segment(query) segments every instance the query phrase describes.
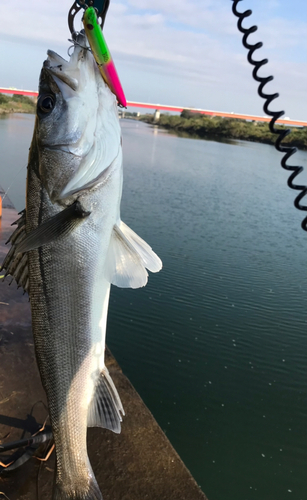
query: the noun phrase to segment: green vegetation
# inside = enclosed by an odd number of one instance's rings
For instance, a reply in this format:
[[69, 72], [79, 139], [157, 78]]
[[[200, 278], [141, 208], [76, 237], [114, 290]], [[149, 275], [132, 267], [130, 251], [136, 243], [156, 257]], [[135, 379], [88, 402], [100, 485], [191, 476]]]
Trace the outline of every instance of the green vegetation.
[[136, 112], [129, 112], [125, 110], [124, 109], [125, 117], [131, 118], [129, 117], [138, 117], [138, 113]]
[[127, 118], [125, 119], [139, 120], [139, 118], [140, 114], [136, 112], [130, 112], [125, 109], [121, 109], [119, 112], [119, 116], [122, 117]]
[[[160, 114], [159, 126], [182, 133], [188, 134], [190, 137], [211, 138], [233, 139], [272, 144], [276, 142], [277, 135], [270, 133], [267, 122], [248, 122], [244, 120], [231, 118], [211, 117], [185, 110], [179, 115]], [[302, 149], [307, 149], [307, 127], [290, 127], [291, 133], [282, 143], [287, 144]], [[140, 119], [148, 123], [154, 123], [154, 116], [148, 114], [140, 116]], [[289, 127], [279, 126], [277, 128], [283, 129]]]
[[17, 94], [13, 94], [12, 96], [8, 95], [0, 94], [0, 114], [13, 113], [35, 113], [36, 105], [33, 99], [29, 98], [29, 97]]

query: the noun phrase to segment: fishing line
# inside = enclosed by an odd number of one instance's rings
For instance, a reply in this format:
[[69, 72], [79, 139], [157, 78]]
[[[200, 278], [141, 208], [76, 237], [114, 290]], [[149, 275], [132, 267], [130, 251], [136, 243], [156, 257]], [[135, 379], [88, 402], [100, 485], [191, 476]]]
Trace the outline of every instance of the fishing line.
[[23, 169], [27, 167], [27, 165], [25, 165], [21, 167], [19, 171], [15, 174], [11, 183], [5, 192], [3, 197], [2, 200], [3, 202], [5, 198], [6, 197], [8, 192], [16, 180], [16, 178]]
[[[282, 111], [272, 111], [268, 108], [272, 101], [278, 97], [279, 93], [269, 94], [263, 91], [266, 84], [273, 80], [273, 76], [261, 77], [257, 74], [261, 67], [268, 63], [268, 59], [257, 61], [253, 58], [254, 52], [263, 46], [262, 41], [251, 45], [247, 40], [249, 35], [256, 32], [258, 28], [254, 25], [249, 28], [243, 28], [242, 24], [243, 20], [252, 14], [252, 10], [247, 10], [242, 13], [238, 12], [237, 5], [242, 0], [233, 0], [232, 10], [233, 14], [239, 18], [237, 24], [238, 30], [243, 33], [242, 44], [248, 51], [247, 58], [250, 64], [254, 66], [252, 74], [253, 78], [259, 83], [258, 89], [258, 93], [261, 98], [266, 100], [263, 106], [264, 111], [268, 116], [272, 117], [269, 123], [269, 128], [271, 132], [278, 135], [275, 144], [276, 150], [285, 154], [281, 160], [281, 166], [285, 169], [292, 172], [288, 179], [287, 183], [290, 188], [295, 190], [302, 191], [295, 197], [294, 204], [298, 210], [307, 211], [307, 205], [300, 203], [307, 193], [307, 186], [300, 184], [296, 184], [292, 181], [303, 171], [303, 166], [298, 166], [288, 165], [287, 160], [297, 151], [297, 147], [285, 146], [281, 144], [285, 137], [289, 135], [291, 131], [290, 129], [276, 129], [274, 125], [279, 118], [286, 112]], [[302, 230], [307, 231], [307, 215], [301, 223]]]

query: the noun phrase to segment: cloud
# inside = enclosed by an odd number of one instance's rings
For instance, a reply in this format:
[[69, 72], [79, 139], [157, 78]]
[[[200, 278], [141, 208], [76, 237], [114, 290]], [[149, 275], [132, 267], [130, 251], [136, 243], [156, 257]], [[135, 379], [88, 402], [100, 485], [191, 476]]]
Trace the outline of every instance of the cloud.
[[0, 19], [2, 20], [0, 28], [0, 33], [3, 40], [7, 36], [9, 39], [34, 41], [39, 42], [49, 42], [59, 43], [60, 40], [67, 39], [69, 33], [67, 25], [67, 16], [68, 12], [67, 7], [63, 5], [65, 3], [59, 1], [53, 2], [54, 10], [50, 10], [50, 2], [39, 2], [36, 0], [28, 0], [24, 5], [16, 0], [11, 0], [8, 2], [1, 2], [0, 7]]
[[226, 3], [222, 0], [191, 0], [188, 2], [185, 0], [170, 0], [166, 1], [162, 0], [155, 0], [154, 3], [148, 0], [128, 0], [129, 4], [132, 8], [137, 8], [144, 11], [157, 11], [163, 13], [169, 24], [173, 26], [177, 24], [181, 26], [188, 27], [212, 33], [216, 36], [222, 31], [224, 34], [235, 33], [236, 29], [231, 14], [231, 6], [230, 2]]
[[[209, 36], [212, 42], [219, 40], [227, 45], [239, 36], [236, 26], [236, 21], [231, 12], [231, 3], [224, 0], [154, 0], [128, 0], [124, 2], [112, 1], [109, 10], [106, 27], [111, 34], [110, 25], [121, 30], [125, 27], [125, 32], [132, 35], [136, 33], [139, 37], [143, 36], [148, 28], [151, 32], [154, 28], [157, 39], [160, 35], [160, 30], [166, 28], [170, 33], [170, 39], [176, 32], [183, 33], [192, 32]], [[50, 2], [38, 2], [38, 0], [30, 0], [24, 5], [16, 0], [0, 3], [0, 14], [2, 21], [0, 28], [0, 34], [18, 39], [22, 38], [34, 41], [52, 41], [57, 44], [62, 43], [69, 35], [67, 24], [68, 7], [61, 1], [57, 0], [52, 1], [52, 9]], [[263, 36], [267, 48], [301, 47], [306, 45], [306, 31], [307, 23], [299, 19], [294, 20], [278, 17], [267, 16], [267, 11], [256, 12], [244, 22], [247, 26], [260, 20], [260, 29], [256, 36]], [[146, 41], [138, 44], [139, 50], [146, 50]], [[5, 22], [6, 19], [11, 19], [13, 12], [14, 22]], [[120, 33], [112, 31], [114, 39]], [[187, 43], [183, 40], [177, 50]], [[123, 50], [129, 41], [130, 36], [125, 42]], [[76, 26], [81, 27], [80, 22], [76, 22]], [[146, 55], [140, 51], [139, 56]]]
[[[231, 2], [223, 0], [136, 0], [118, 1], [112, 0], [105, 27], [105, 35], [121, 76], [128, 98], [135, 100], [140, 99], [179, 105], [190, 105], [192, 100], [194, 106], [244, 112], [261, 113], [262, 104], [256, 94], [256, 85], [252, 80], [251, 69], [246, 60], [246, 50], [242, 47], [241, 36], [236, 27], [236, 20], [231, 12]], [[307, 112], [304, 108], [303, 87], [307, 86], [303, 46], [305, 42], [306, 23], [299, 19], [287, 19], [281, 16], [279, 5], [272, 1], [267, 7], [263, 0], [249, 0], [255, 4], [255, 14], [245, 21], [246, 27], [259, 22], [259, 31], [250, 37], [250, 41], [264, 40], [264, 47], [254, 55], [258, 59], [268, 57], [270, 62], [263, 71], [265, 75], [273, 73], [276, 77], [274, 91], [280, 91], [287, 101], [287, 114], [305, 119]], [[29, 42], [45, 49], [53, 48], [65, 56], [69, 34], [67, 22], [68, 7], [60, 0], [54, 0], [52, 4], [35, 0], [28, 0], [26, 6], [14, 0], [0, 4], [0, 18], [5, 20], [0, 24], [0, 37], [4, 40], [10, 39], [23, 44], [24, 50]], [[13, 63], [24, 67], [25, 62], [18, 61], [18, 49]], [[5, 22], [14, 12], [14, 23]], [[76, 23], [76, 28], [81, 29], [80, 17]], [[37, 81], [38, 74], [33, 74], [33, 81]], [[9, 65], [6, 65], [6, 79], [9, 71]], [[35, 53], [29, 49], [30, 58]]]

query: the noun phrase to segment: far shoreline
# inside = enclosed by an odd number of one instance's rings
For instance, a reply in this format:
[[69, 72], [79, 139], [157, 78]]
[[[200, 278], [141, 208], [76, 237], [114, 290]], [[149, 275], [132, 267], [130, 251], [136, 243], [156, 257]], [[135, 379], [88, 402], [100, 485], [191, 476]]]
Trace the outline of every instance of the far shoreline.
[[[275, 146], [277, 135], [270, 133], [268, 122], [249, 122], [245, 120], [239, 119], [215, 117], [209, 117], [188, 111], [183, 111], [180, 116], [167, 114], [161, 114], [159, 120], [155, 120], [154, 114], [145, 114], [140, 116], [136, 113], [124, 111], [124, 118], [132, 119], [146, 123], [174, 133], [180, 137], [206, 140], [221, 141], [243, 141], [266, 144]], [[35, 114], [36, 110], [36, 104], [33, 99], [22, 95], [7, 96], [0, 93], [0, 119], [15, 113]], [[291, 133], [283, 140], [282, 145], [290, 147], [295, 147], [300, 150], [307, 151], [307, 127], [291, 127], [279, 126], [276, 128], [285, 129], [290, 129]]]
[[[155, 125], [166, 130], [174, 132], [187, 138], [196, 138], [206, 140], [227, 140], [232, 141], [241, 140], [251, 142], [267, 144], [274, 146], [278, 135], [271, 133], [267, 122], [257, 122], [253, 121], [249, 122], [245, 120], [239, 119], [215, 117], [211, 117], [188, 111], [183, 111], [180, 116], [167, 114], [161, 114], [158, 120], [155, 121], [153, 114], [142, 115], [134, 119], [142, 121], [151, 125]], [[275, 128], [285, 130], [290, 129], [291, 133], [283, 140], [282, 145], [289, 147], [295, 147], [301, 150], [307, 150], [307, 127], [288, 127], [279, 125]], [[126, 113], [125, 114], [127, 118], [135, 113]]]
[[15, 94], [9, 96], [4, 94], [0, 94], [0, 116], [4, 116], [15, 113], [35, 114], [36, 106], [36, 102], [32, 99], [26, 96]]

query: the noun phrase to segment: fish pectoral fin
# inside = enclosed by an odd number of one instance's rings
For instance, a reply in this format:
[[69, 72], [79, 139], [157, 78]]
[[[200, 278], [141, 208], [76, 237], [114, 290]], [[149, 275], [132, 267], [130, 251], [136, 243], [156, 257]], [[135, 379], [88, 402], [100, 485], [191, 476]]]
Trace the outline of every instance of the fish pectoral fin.
[[114, 226], [108, 251], [106, 262], [106, 271], [105, 276], [108, 281], [114, 285], [125, 288], [138, 288], [146, 285], [148, 279], [148, 275], [146, 268], [152, 272], [158, 272], [162, 267], [162, 263], [159, 257], [153, 251], [149, 245], [124, 223], [122, 221]]
[[90, 212], [86, 212], [82, 207], [81, 203], [77, 199], [73, 204], [41, 224], [27, 235], [18, 245], [16, 249], [17, 253], [22, 252], [22, 253], [30, 251], [52, 242], [63, 236], [67, 235], [74, 230], [77, 225], [86, 217], [90, 215]]
[[88, 427], [102, 427], [110, 430], [116, 433], [121, 433], [121, 425], [122, 417], [125, 413], [118, 393], [107, 368], [104, 367], [97, 380], [95, 392], [89, 407], [88, 416]]
[[16, 224], [17, 226], [7, 242], [7, 243], [11, 242], [11, 247], [7, 254], [1, 267], [0, 271], [6, 270], [5, 277], [9, 275], [13, 277], [17, 283], [18, 287], [22, 287], [26, 293], [28, 290], [29, 285], [28, 274], [28, 259], [27, 254], [17, 252], [17, 248], [21, 242], [25, 239], [26, 235], [26, 212], [24, 209], [21, 213], [21, 217], [15, 222], [11, 225]]

